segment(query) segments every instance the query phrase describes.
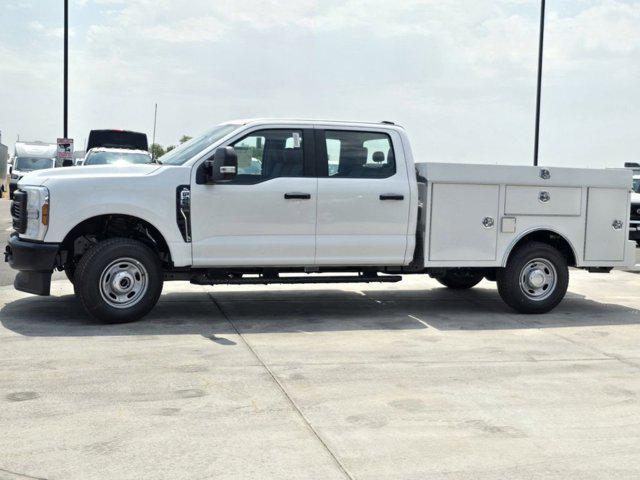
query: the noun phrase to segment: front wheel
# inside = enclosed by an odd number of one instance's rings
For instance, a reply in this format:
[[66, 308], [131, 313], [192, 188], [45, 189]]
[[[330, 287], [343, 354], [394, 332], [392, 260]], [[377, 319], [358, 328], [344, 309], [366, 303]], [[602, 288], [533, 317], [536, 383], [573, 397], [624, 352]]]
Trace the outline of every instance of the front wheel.
[[85, 309], [91, 316], [104, 323], [122, 323], [138, 320], [149, 312], [157, 303], [163, 287], [163, 275], [159, 258], [149, 247], [138, 241], [120, 238], [104, 240], [84, 254], [78, 263], [73, 276], [75, 291]]
[[539, 242], [530, 242], [521, 247], [511, 255], [504, 269], [499, 269], [497, 276], [497, 283], [499, 294], [508, 305], [520, 313], [531, 314], [545, 313], [553, 309], [562, 301], [568, 288], [569, 274], [566, 258], [555, 248], [547, 244]]

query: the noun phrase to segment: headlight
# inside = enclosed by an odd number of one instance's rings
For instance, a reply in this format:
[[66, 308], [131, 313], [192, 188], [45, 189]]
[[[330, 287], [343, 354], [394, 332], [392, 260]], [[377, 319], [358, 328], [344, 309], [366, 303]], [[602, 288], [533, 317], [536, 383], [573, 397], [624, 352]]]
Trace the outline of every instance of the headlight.
[[21, 186], [20, 189], [27, 193], [27, 228], [25, 232], [21, 237], [36, 240], [43, 240], [48, 229], [49, 217], [49, 192], [46, 187], [38, 186]]

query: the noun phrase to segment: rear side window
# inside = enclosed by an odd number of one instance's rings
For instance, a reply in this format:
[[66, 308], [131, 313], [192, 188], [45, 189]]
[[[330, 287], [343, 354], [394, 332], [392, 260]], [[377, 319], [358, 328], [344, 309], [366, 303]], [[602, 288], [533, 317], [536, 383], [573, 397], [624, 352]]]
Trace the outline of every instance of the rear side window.
[[396, 170], [395, 155], [390, 137], [386, 133], [334, 130], [325, 130], [325, 139], [328, 176], [336, 178], [387, 178], [395, 174]]

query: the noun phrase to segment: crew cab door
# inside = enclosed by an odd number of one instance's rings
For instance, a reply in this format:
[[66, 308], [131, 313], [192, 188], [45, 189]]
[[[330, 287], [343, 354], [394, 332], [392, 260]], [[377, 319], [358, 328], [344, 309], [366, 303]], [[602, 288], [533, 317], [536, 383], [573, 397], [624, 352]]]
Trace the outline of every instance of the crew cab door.
[[317, 190], [317, 179], [313, 171], [313, 130], [271, 128], [255, 130], [230, 143], [238, 155], [238, 174], [231, 182], [210, 185], [198, 183], [197, 166], [193, 174], [191, 201], [192, 249], [194, 266], [305, 266], [314, 264]]
[[318, 129], [316, 133], [316, 148], [319, 174], [318, 185], [318, 213], [316, 251], [316, 264], [324, 265], [403, 265], [406, 255], [410, 205], [410, 188], [399, 136], [394, 134], [395, 138], [383, 131], [376, 131], [337, 129]]

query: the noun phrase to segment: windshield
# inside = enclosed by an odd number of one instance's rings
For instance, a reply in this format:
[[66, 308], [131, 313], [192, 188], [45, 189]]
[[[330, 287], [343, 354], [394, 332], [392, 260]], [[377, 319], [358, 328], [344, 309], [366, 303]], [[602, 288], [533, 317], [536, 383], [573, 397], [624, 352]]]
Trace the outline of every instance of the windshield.
[[44, 169], [53, 167], [53, 159], [49, 158], [37, 157], [17, 157], [14, 163], [14, 169], [20, 171], [26, 171]]
[[632, 188], [635, 193], [639, 193], [640, 195], [640, 178], [634, 178], [633, 180], [633, 184]]
[[225, 124], [227, 125], [219, 125], [201, 135], [194, 138], [182, 144], [168, 153], [159, 158], [160, 163], [171, 165], [181, 165], [190, 159], [241, 126], [237, 125]]
[[99, 151], [95, 152], [90, 152], [83, 165], [98, 165], [113, 164], [117, 165], [128, 164], [142, 164], [153, 163], [149, 154], [132, 152], [120, 152]]

